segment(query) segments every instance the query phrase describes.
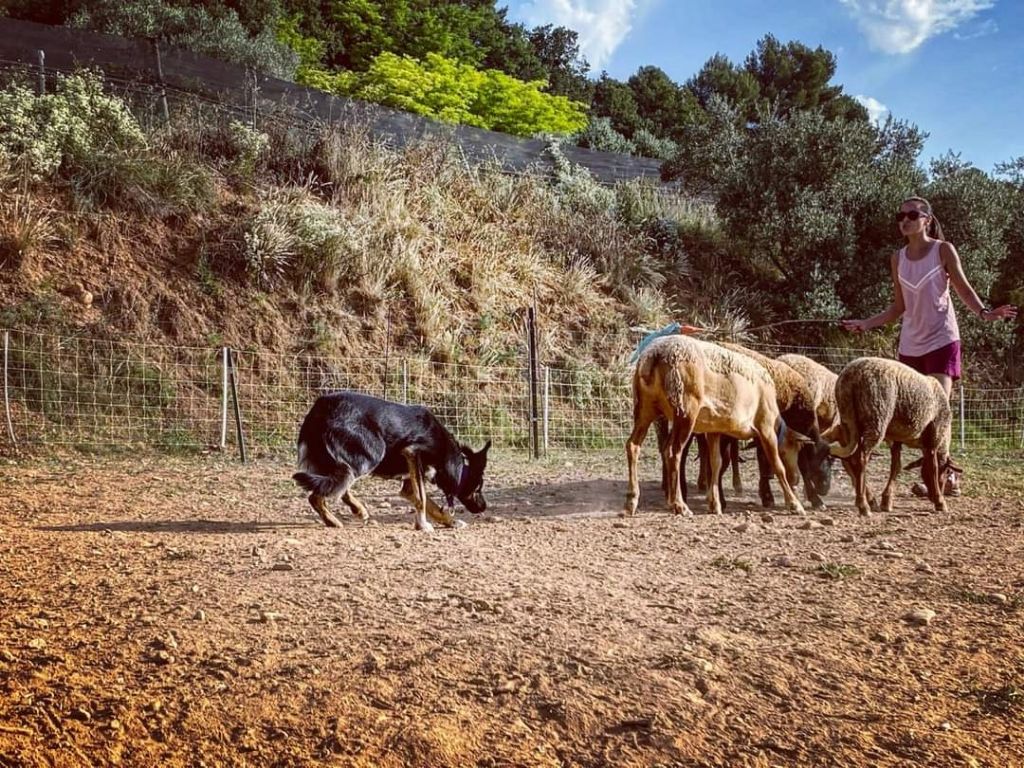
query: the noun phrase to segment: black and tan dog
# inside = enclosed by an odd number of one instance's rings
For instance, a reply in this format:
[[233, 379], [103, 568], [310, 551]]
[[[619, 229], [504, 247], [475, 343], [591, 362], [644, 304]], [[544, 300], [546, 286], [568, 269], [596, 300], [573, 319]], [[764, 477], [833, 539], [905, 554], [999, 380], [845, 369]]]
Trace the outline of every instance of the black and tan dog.
[[[482, 486], [490, 440], [478, 453], [460, 444], [425, 406], [400, 404], [356, 392], [343, 391], [324, 395], [318, 398], [303, 421], [298, 438], [298, 471], [293, 476], [294, 480], [310, 493], [309, 502], [327, 526], [336, 527], [341, 525], [327, 507], [328, 500], [339, 496], [356, 517], [368, 519], [366, 506], [352, 495], [351, 487], [359, 477], [368, 476], [404, 478], [401, 495], [413, 504], [416, 512], [415, 528], [428, 531], [434, 529], [427, 517], [448, 528], [463, 525], [454, 516], [452, 507], [456, 498], [472, 513], [482, 513], [486, 507]], [[443, 509], [427, 497], [426, 482], [433, 473], [433, 481], [445, 495], [449, 509]]]

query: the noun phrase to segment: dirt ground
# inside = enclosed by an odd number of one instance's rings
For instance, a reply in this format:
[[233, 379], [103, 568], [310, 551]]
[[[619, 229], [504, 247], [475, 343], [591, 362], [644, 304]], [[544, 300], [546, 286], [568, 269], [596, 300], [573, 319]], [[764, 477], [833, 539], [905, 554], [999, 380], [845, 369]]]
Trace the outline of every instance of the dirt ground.
[[[1024, 495], [976, 482], [940, 516], [902, 490], [895, 513], [858, 518], [845, 477], [834, 488], [828, 511], [801, 518], [778, 509], [765, 516], [748, 488], [721, 517], [668, 515], [649, 464], [638, 517], [618, 519], [625, 492], [624, 459], [616, 454], [567, 456], [533, 463], [507, 456], [489, 470], [488, 511], [460, 530], [417, 533], [393, 482], [368, 481], [358, 486], [375, 517], [326, 530], [306, 505], [285, 461], [263, 460], [244, 466], [221, 457], [70, 457], [0, 460], [0, 766], [1024, 766]], [[907, 617], [917, 608], [935, 611], [920, 624]]]

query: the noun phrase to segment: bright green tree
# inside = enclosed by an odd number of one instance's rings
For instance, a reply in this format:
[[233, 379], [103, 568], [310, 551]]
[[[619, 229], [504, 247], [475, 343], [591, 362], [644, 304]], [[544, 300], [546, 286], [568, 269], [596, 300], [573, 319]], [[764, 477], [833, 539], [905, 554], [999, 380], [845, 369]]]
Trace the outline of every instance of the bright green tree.
[[337, 84], [337, 89], [346, 95], [450, 122], [470, 125], [518, 135], [542, 133], [566, 134], [578, 131], [587, 124], [585, 105], [543, 92], [544, 81], [523, 82], [496, 70], [479, 70], [431, 52], [423, 61], [383, 52], [373, 62], [367, 72], [351, 76]]

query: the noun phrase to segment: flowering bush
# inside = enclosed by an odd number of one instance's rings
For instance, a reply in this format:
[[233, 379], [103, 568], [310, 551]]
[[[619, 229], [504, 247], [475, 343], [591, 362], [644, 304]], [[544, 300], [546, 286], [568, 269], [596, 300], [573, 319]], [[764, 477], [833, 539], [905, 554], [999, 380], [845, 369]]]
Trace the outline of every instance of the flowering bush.
[[34, 179], [53, 175], [64, 166], [83, 161], [92, 155], [105, 150], [142, 148], [145, 144], [145, 137], [138, 123], [122, 100], [103, 92], [102, 82], [97, 74], [86, 72], [59, 78], [54, 93], [39, 96], [25, 86], [14, 83], [0, 91], [0, 151], [11, 163], [23, 165]]

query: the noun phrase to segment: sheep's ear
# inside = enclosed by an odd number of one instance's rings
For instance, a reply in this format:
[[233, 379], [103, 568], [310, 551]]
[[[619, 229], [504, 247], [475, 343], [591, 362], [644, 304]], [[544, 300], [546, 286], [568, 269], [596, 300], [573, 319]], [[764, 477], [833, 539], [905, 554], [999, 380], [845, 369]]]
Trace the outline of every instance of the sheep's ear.
[[923, 462], [923, 457], [921, 457], [916, 460], [904, 466], [903, 469], [905, 471], [921, 467]]

